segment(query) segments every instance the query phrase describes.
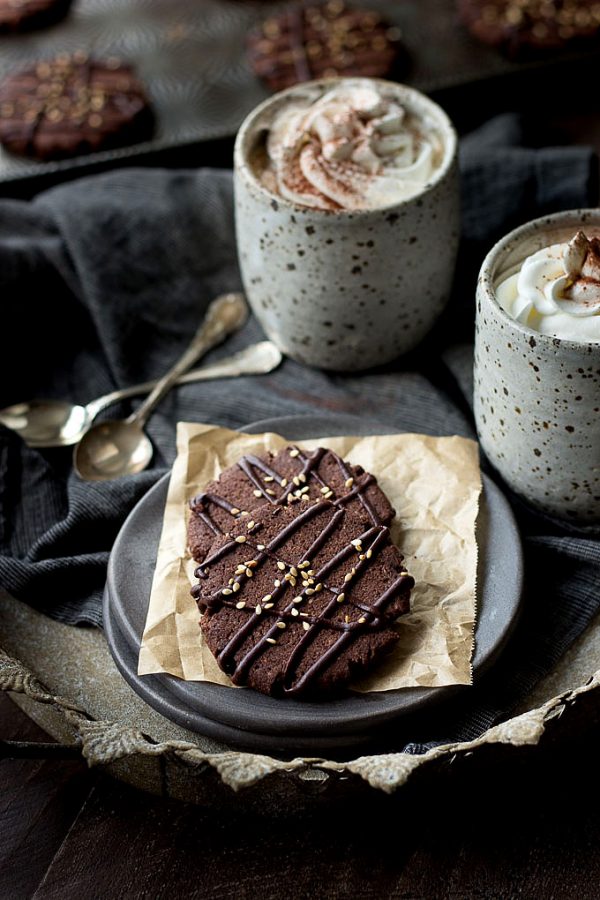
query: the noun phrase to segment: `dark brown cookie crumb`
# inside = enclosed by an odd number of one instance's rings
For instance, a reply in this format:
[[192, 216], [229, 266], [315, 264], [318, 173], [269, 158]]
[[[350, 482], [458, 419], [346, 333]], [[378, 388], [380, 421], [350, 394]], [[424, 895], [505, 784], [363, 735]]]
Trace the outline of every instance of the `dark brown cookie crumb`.
[[91, 59], [82, 51], [70, 55], [64, 54], [9, 75], [0, 85], [0, 142], [11, 152], [44, 160], [59, 159], [121, 146], [149, 138], [153, 129], [153, 116], [142, 86], [130, 67], [115, 58], [99, 61]]
[[216, 540], [203, 564], [195, 571], [199, 581], [191, 591], [203, 613], [201, 627], [208, 645], [221, 668], [239, 685], [245, 685], [274, 696], [321, 698], [337, 693], [356, 675], [362, 674], [395, 645], [398, 635], [392, 625], [398, 616], [408, 612], [410, 593], [414, 583], [403, 565], [403, 557], [392, 543], [388, 527], [373, 524], [365, 510], [358, 516], [325, 500], [299, 507], [263, 506], [255, 515], [252, 523], [239, 522], [229, 535]]
[[263, 504], [302, 505], [310, 500], [327, 499], [335, 504], [347, 506], [350, 511], [367, 511], [372, 524], [390, 524], [395, 513], [385, 495], [378, 486], [375, 477], [357, 466], [347, 463], [331, 450], [321, 448], [311, 451], [301, 451], [297, 448], [288, 447], [276, 453], [258, 457], [247, 456], [223, 472], [218, 480], [211, 483], [190, 502], [191, 512], [188, 529], [188, 542], [192, 556], [199, 562], [203, 560], [216, 536], [229, 531], [237, 519], [250, 517], [251, 511]]
[[247, 44], [249, 62], [254, 71], [273, 92], [314, 78], [341, 76], [387, 77], [393, 73], [399, 75], [406, 58], [399, 28], [390, 24], [376, 11], [349, 7], [341, 0], [331, 0], [323, 4], [302, 6], [298, 5], [268, 18], [248, 35]]
[[497, 47], [513, 58], [520, 58], [600, 38], [600, 6], [587, 0], [457, 0], [457, 6], [460, 17], [473, 36], [483, 42]]

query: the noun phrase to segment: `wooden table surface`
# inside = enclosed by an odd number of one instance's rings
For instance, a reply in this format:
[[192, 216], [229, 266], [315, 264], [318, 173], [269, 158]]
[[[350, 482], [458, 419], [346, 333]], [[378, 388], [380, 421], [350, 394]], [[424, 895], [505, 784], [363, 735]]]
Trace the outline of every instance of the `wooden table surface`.
[[[220, 813], [140, 793], [87, 768], [80, 760], [14, 760], [0, 753], [0, 897], [4, 900], [62, 898], [243, 898], [423, 898], [571, 898], [596, 900], [600, 895], [600, 815], [597, 761], [600, 748], [600, 728], [595, 728], [569, 748], [580, 755], [578, 764], [570, 770], [562, 743], [542, 759], [535, 752], [516, 768], [492, 773], [485, 790], [474, 797], [468, 783], [457, 782], [415, 787], [392, 797], [374, 794], [363, 802], [327, 813], [289, 816], [284, 809], [263, 818], [229, 809]], [[5, 697], [0, 695], [0, 736], [7, 741], [46, 741], [48, 737]]]

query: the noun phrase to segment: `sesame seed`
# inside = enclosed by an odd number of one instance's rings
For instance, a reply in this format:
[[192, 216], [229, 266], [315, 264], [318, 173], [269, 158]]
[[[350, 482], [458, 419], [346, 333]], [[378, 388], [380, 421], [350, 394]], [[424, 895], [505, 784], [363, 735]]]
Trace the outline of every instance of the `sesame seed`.
[[291, 566], [290, 569], [290, 574], [295, 577], [299, 576], [298, 575], [298, 572], [296, 568], [297, 567]]
[[257, 549], [261, 551], [265, 549], [265, 545], [263, 544], [257, 544]]
[[267, 494], [271, 496], [273, 496], [275, 495], [275, 491], [269, 488], [267, 488], [266, 491]]
[[350, 478], [349, 477], [345, 482], [345, 486], [346, 488], [350, 488], [353, 486], [354, 480], [351, 476]]
[[244, 574], [245, 570], [245, 565], [238, 565], [235, 571], [235, 575], [237, 575]]
[[248, 567], [253, 568], [257, 566], [258, 564], [257, 560], [253, 559], [252, 559], [245, 562], [244, 565]]
[[310, 582], [308, 580], [304, 580], [303, 579], [302, 584], [304, 588], [308, 588], [310, 586]]
[[272, 594], [268, 594], [263, 597], [261, 602], [264, 603], [270, 602], [272, 598]]
[[298, 567], [299, 568], [301, 569], [306, 568], [311, 565], [309, 560], [305, 560], [299, 564]]
[[241, 511], [241, 515], [242, 517], [246, 517], [249, 516], [249, 512], [244, 510], [245, 511]]
[[247, 530], [249, 530], [249, 531], [253, 529], [255, 525], [255, 523], [252, 519], [251, 521], [247, 523]]
[[246, 606], [246, 602], [244, 601], [238, 601], [240, 602], [236, 603], [236, 607], [237, 609], [241, 609], [245, 607]]
[[236, 507], [232, 507], [230, 510], [230, 514], [233, 516], [235, 516], [239, 515], [240, 511], [241, 510]]
[[315, 591], [318, 592], [322, 591], [323, 587], [322, 583], [318, 583], [315, 587]]
[[274, 477], [269, 475], [270, 476], [265, 476], [264, 479], [265, 482], [272, 482], [274, 479]]
[[301, 501], [310, 502], [310, 497], [306, 494], [301, 496]]
[[286, 627], [286, 623], [283, 621], [278, 621], [276, 624], [279, 629], [285, 629]]
[[292, 448], [289, 452], [290, 457], [294, 458], [298, 456], [300, 452], [297, 448]]
[[320, 489], [321, 493], [325, 494], [329, 492], [330, 490], [331, 489], [327, 486], [325, 486]]
[[236, 537], [235, 540], [238, 543], [245, 543], [246, 541], [246, 536], [244, 535], [240, 535]]
[[330, 499], [333, 495], [333, 491], [329, 490], [324, 496], [325, 496], [325, 499]]
[[292, 608], [291, 611], [291, 615], [295, 617], [299, 616], [299, 612], [296, 608]]
[[222, 594], [226, 595], [230, 595], [233, 593], [231, 589], [229, 588], [225, 588], [222, 590]]
[[359, 539], [354, 539], [350, 542], [354, 547], [359, 548], [361, 545], [361, 540]]
[[365, 554], [367, 559], [371, 558], [372, 554], [372, 550], [370, 549], [368, 549]]
[[345, 623], [348, 624], [349, 622], [349, 615], [345, 615], [344, 618]]
[[262, 611], [262, 608], [260, 604], [257, 604], [255, 608], [255, 613], [256, 615], [260, 615]]
[[306, 476], [302, 471], [298, 476], [300, 482], [305, 483], [306, 481]]
[[309, 596], [314, 594], [315, 592], [316, 591], [312, 588], [308, 587], [307, 589], [306, 587], [306, 594], [309, 595]]
[[279, 579], [275, 579], [274, 582], [274, 586], [278, 588], [281, 586], [281, 582]]
[[281, 487], [286, 487], [288, 483], [287, 478], [282, 478], [280, 482]]
[[360, 553], [362, 554], [359, 554], [359, 560], [363, 560], [367, 558], [366, 557], [364, 553]]
[[340, 603], [344, 602], [345, 598], [345, 592], [344, 594], [343, 592], [339, 594], [337, 598], [337, 602]]
[[277, 566], [281, 571], [285, 570], [285, 563], [284, 563], [281, 561], [277, 561]]
[[265, 604], [264, 605], [264, 609], [269, 609], [273, 608], [274, 604], [275, 603], [270, 602]]
[[232, 589], [234, 593], [239, 591], [241, 586], [239, 582], [235, 582], [232, 586]]
[[351, 573], [347, 573], [344, 577], [344, 582], [349, 582], [352, 578], [353, 577]]
[[270, 637], [265, 640], [270, 644], [276, 644], [276, 639], [274, 638]]
[[299, 487], [300, 485], [300, 481], [298, 477], [299, 476], [294, 476], [292, 480], [294, 485], [298, 486]]
[[303, 599], [304, 598], [300, 595], [299, 595], [294, 598], [293, 597], [292, 603], [297, 604], [301, 603]]
[[261, 497], [262, 495], [262, 491], [258, 489], [254, 489], [253, 492], [254, 496], [257, 497]]
[[245, 571], [245, 575], [249, 578], [253, 577], [253, 573], [252, 569], [248, 568], [246, 568]]
[[303, 627], [305, 631], [307, 631], [311, 628], [310, 623], [307, 622], [303, 622]]
[[366, 619], [364, 616], [361, 616], [358, 620], [358, 622], [362, 624], [363, 623], [367, 620]]

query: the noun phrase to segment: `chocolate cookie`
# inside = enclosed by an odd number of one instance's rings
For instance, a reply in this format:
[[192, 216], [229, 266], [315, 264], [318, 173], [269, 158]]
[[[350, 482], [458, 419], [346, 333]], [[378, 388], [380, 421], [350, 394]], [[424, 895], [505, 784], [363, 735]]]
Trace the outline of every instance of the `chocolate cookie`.
[[246, 685], [268, 695], [292, 697], [325, 697], [337, 692], [355, 676], [364, 672], [393, 647], [399, 635], [392, 626], [398, 616], [408, 612], [410, 592], [415, 583], [403, 567], [403, 557], [391, 542], [388, 527], [373, 524], [365, 509], [360, 516], [325, 500], [299, 507], [263, 506], [250, 521], [238, 523], [229, 535], [216, 540], [203, 564], [195, 571], [199, 581], [191, 591], [203, 613], [200, 625], [208, 645], [222, 670], [238, 685]]
[[318, 448], [311, 452], [288, 446], [274, 455], [242, 457], [239, 462], [224, 471], [218, 480], [207, 485], [206, 489], [190, 501], [191, 514], [188, 527], [188, 541], [192, 557], [201, 563], [216, 537], [229, 531], [237, 518], [250, 518], [250, 512], [265, 502], [274, 505], [300, 505], [310, 500], [327, 499], [338, 506], [347, 506], [350, 511], [366, 511], [371, 524], [389, 524], [396, 513], [378, 486], [375, 477], [358, 466], [349, 465], [330, 449]]
[[77, 52], [72, 55], [62, 55], [10, 75], [0, 86], [0, 142], [11, 152], [44, 160], [58, 159], [116, 147], [149, 138], [153, 129], [153, 116], [142, 86], [130, 67], [115, 59], [100, 61], [89, 59], [85, 53]]
[[554, 49], [600, 37], [600, 7], [585, 0], [458, 0], [457, 7], [462, 20], [474, 37], [485, 43], [498, 47], [512, 57], [518, 57]]
[[316, 78], [343, 75], [385, 77], [398, 70], [405, 57], [400, 30], [383, 19], [376, 11], [350, 8], [341, 0], [332, 0], [323, 4], [306, 6], [298, 5], [266, 19], [261, 25], [249, 33], [247, 40], [248, 59], [254, 72], [274, 91]]
[[63, 19], [67, 14], [73, 0], [0, 0], [0, 34], [15, 32], [21, 32], [49, 26]]

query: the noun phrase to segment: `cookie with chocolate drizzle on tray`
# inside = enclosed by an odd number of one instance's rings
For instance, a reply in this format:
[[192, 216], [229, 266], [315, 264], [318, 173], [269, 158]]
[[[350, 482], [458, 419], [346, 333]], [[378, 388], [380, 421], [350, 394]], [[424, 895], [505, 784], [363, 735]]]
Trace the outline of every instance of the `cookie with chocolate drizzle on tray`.
[[235, 464], [224, 470], [218, 480], [212, 482], [190, 502], [191, 513], [188, 526], [188, 543], [193, 558], [199, 562], [203, 560], [216, 537], [229, 531], [238, 519], [250, 519], [250, 511], [264, 504], [290, 506], [301, 505], [309, 501], [327, 499], [339, 507], [343, 506], [360, 514], [366, 513], [371, 524], [390, 524], [396, 513], [372, 474], [343, 460], [330, 449], [320, 448], [310, 451], [288, 446], [274, 455], [269, 453], [262, 456], [246, 455]]
[[321, 699], [340, 692], [352, 678], [367, 671], [397, 643], [396, 618], [408, 611], [413, 580], [404, 567], [402, 555], [392, 543], [387, 525], [374, 524], [365, 506], [336, 505], [325, 499], [287, 505], [265, 504], [248, 519], [240, 519], [228, 534], [216, 539], [203, 563], [195, 570], [198, 581], [191, 590], [203, 615], [199, 626], [220, 667], [235, 683], [278, 697]]

